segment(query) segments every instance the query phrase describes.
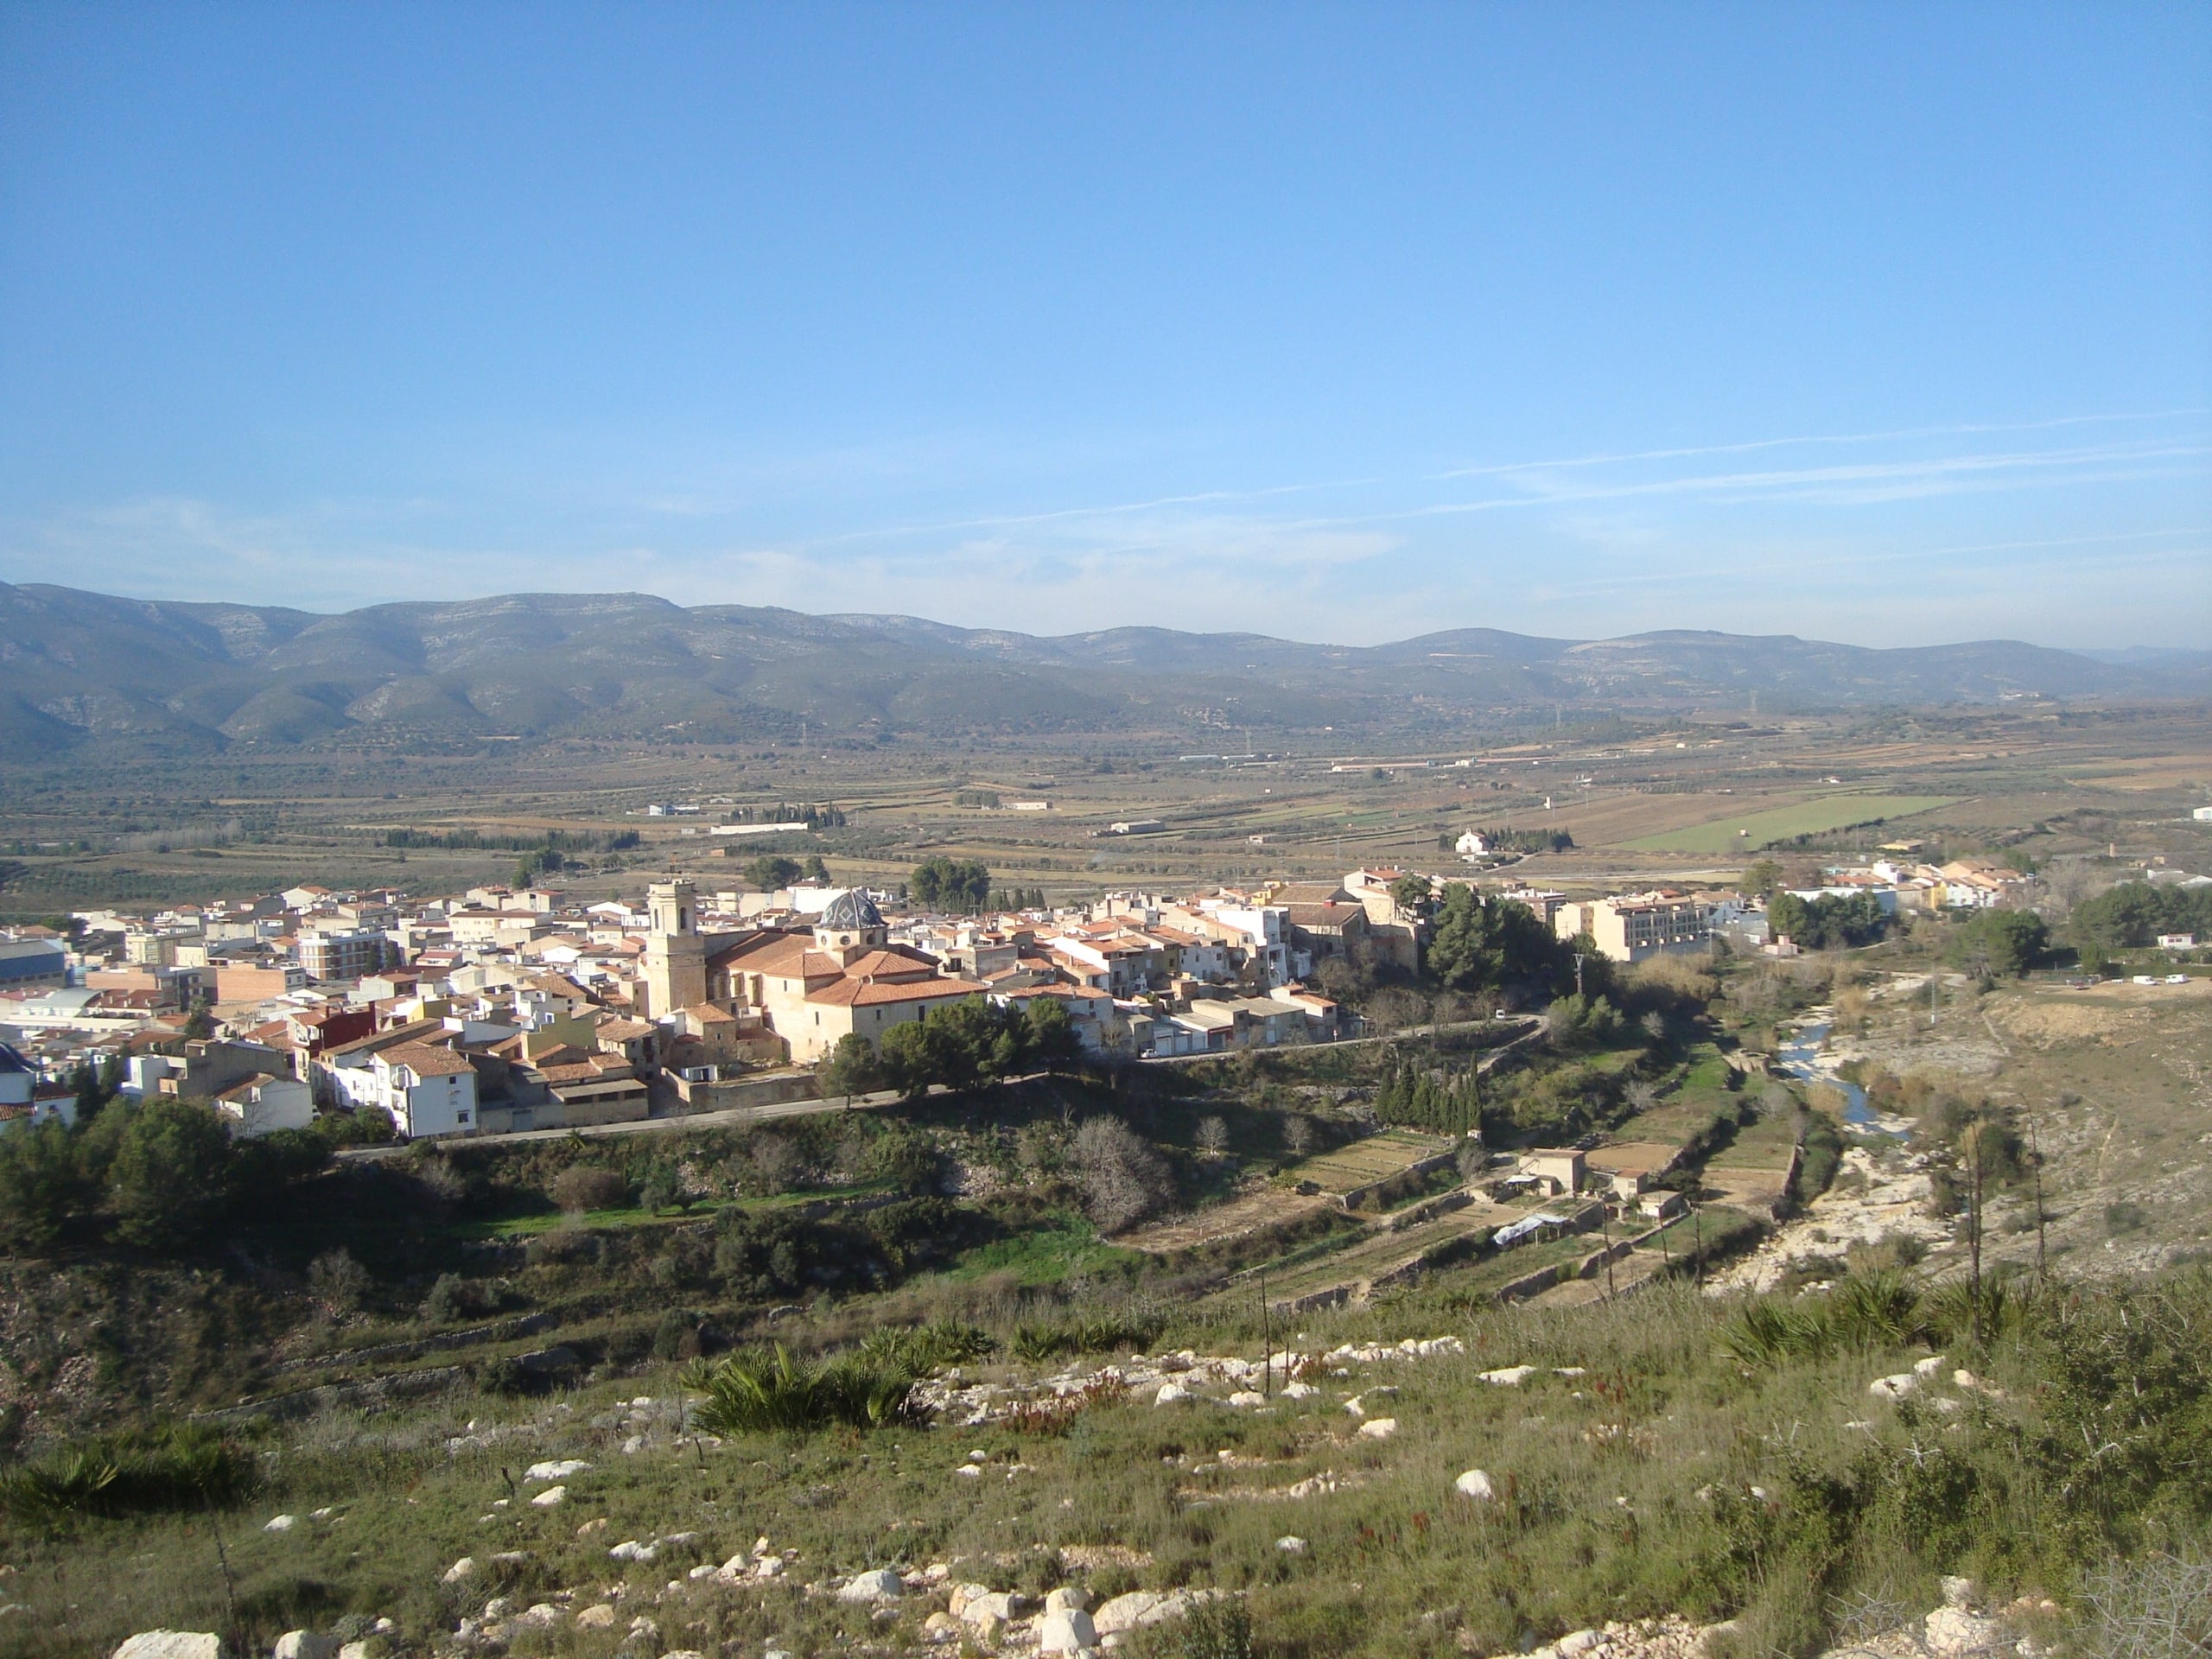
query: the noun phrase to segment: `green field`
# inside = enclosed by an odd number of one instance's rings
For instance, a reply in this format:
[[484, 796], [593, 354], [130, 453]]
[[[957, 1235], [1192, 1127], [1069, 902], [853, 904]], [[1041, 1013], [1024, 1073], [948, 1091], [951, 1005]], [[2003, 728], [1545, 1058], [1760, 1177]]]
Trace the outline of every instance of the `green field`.
[[1885, 821], [1913, 816], [1948, 804], [1956, 798], [1866, 794], [1824, 797], [1792, 805], [1655, 834], [1625, 843], [1630, 849], [1717, 854], [1758, 849], [1770, 842], [1879, 820]]

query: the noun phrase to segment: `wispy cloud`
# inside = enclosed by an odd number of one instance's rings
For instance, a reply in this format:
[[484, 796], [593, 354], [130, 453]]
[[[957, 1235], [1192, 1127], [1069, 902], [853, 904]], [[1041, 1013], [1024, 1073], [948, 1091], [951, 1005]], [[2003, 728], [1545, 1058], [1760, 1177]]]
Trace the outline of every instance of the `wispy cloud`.
[[[324, 608], [398, 598], [450, 598], [521, 589], [645, 590], [686, 602], [771, 603], [810, 611], [891, 611], [1055, 633], [1135, 622], [1364, 643], [1473, 623], [1583, 637], [1670, 626], [1725, 626], [1923, 643], [1947, 628], [2090, 644], [2184, 643], [2212, 633], [2212, 435], [2200, 410], [1730, 442], [1387, 476], [1350, 468], [1325, 479], [1152, 494], [1027, 512], [885, 514], [876, 527], [799, 528], [855, 512], [831, 461], [796, 467], [780, 494], [760, 468], [741, 479], [677, 467], [652, 480], [569, 480], [550, 499], [515, 487], [488, 499], [326, 498], [255, 511], [179, 495], [101, 505], [0, 526], [0, 576], [175, 597], [226, 597]], [[1038, 480], [1011, 477], [931, 489], [985, 507], [1000, 487], [1036, 498]], [[862, 500], [896, 501], [885, 457], [869, 455]], [[1773, 454], [1775, 465], [1713, 465], [1745, 454]]]

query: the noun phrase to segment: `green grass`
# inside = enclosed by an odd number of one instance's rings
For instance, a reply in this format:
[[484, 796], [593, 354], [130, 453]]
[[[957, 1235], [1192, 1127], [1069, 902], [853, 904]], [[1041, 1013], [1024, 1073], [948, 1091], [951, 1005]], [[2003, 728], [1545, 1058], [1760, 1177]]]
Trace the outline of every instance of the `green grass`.
[[[268, 1429], [257, 1448], [267, 1488], [249, 1507], [83, 1522], [67, 1535], [12, 1522], [1, 1538], [11, 1598], [30, 1610], [0, 1628], [7, 1659], [106, 1652], [135, 1629], [228, 1630], [238, 1650], [264, 1650], [280, 1630], [392, 1618], [404, 1652], [423, 1651], [495, 1593], [524, 1605], [570, 1588], [579, 1610], [622, 1587], [613, 1626], [517, 1637], [516, 1655], [613, 1659], [637, 1612], [699, 1651], [915, 1649], [938, 1597], [910, 1594], [886, 1621], [799, 1587], [866, 1568], [963, 1560], [959, 1576], [1033, 1593], [1071, 1579], [1099, 1593], [1192, 1584], [1240, 1592], [1258, 1651], [1275, 1659], [1405, 1659], [1510, 1650], [1585, 1626], [1669, 1612], [1744, 1621], [1735, 1655], [1818, 1652], [1850, 1596], [1882, 1590], [1915, 1611], [1936, 1605], [1938, 1573], [1965, 1573], [1999, 1603], [2026, 1590], [2072, 1600], [2107, 1560], [2202, 1548], [2212, 1280], [2012, 1303], [1986, 1350], [1965, 1344], [1953, 1297], [1927, 1296], [1910, 1322], [1855, 1321], [1847, 1337], [1801, 1337], [1794, 1319], [1747, 1328], [1738, 1307], [1666, 1282], [1605, 1306], [1498, 1311], [1465, 1294], [1476, 1279], [1446, 1274], [1414, 1294], [1298, 1316], [1300, 1347], [1456, 1333], [1465, 1356], [1364, 1368], [1265, 1414], [1098, 1395], [1040, 1426], [846, 1426], [813, 1433], [737, 1431], [713, 1448], [626, 1404], [677, 1395], [677, 1368], [645, 1366], [557, 1398], [500, 1401], [461, 1395], [365, 1416], [339, 1413]], [[1949, 1414], [1870, 1401], [1866, 1384], [1925, 1353], [1920, 1336], [2003, 1389]], [[1185, 1309], [1158, 1344], [1253, 1356], [1258, 1330], [1249, 1297], [1242, 1306]], [[744, 1551], [761, 1534], [799, 1559], [774, 1586], [738, 1588], [688, 1580], [688, 1566]], [[515, 1501], [507, 1477], [551, 1457], [586, 1460], [556, 1510]], [[1396, 1436], [1358, 1439], [1341, 1398], [1387, 1382]], [[697, 1532], [649, 1564], [610, 1560], [613, 1542]], [[1339, 1490], [1304, 1502], [1260, 1496], [1327, 1471]], [[1499, 1496], [1476, 1504], [1451, 1490], [1468, 1467], [1489, 1471]], [[1485, 1385], [1476, 1373], [1516, 1363], [1538, 1368], [1518, 1389]], [[1071, 1550], [1124, 1549], [1126, 1565], [1081, 1567]], [[1175, 1651], [1166, 1631], [1131, 1644], [1137, 1659]], [[1517, 1268], [1594, 1240], [1513, 1253]], [[237, 1592], [234, 1619], [217, 1558], [218, 1529]], [[465, 1583], [442, 1581], [462, 1554], [478, 1564]], [[1310, 1548], [1287, 1556], [1274, 1541], [1294, 1529]], [[981, 1478], [953, 1478], [974, 1451], [984, 1455]], [[276, 1511], [301, 1517], [289, 1533], [262, 1529]], [[801, 1344], [813, 1328], [802, 1314], [783, 1326]]]
[[1134, 1275], [1150, 1260], [1142, 1253], [1104, 1243], [1090, 1221], [1071, 1211], [1057, 1212], [1046, 1224], [1011, 1237], [994, 1241], [965, 1252], [949, 1276], [955, 1281], [972, 1281], [989, 1275], [1010, 1275], [1014, 1283], [1023, 1287], [1055, 1286], [1079, 1274]]
[[1738, 816], [1659, 833], [1624, 843], [1628, 849], [1719, 854], [1754, 851], [1770, 842], [1867, 823], [1908, 817], [1950, 803], [1956, 798], [1868, 794], [1826, 796], [1791, 806]]

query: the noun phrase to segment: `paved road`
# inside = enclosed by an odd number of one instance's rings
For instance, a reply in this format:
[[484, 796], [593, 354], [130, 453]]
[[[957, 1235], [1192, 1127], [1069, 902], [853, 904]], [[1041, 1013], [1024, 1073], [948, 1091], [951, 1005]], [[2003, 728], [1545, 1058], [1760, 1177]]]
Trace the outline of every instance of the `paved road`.
[[[754, 1124], [786, 1117], [850, 1109], [873, 1109], [901, 1103], [904, 1096], [895, 1091], [683, 1114], [671, 1109], [670, 1093], [656, 1088], [652, 1105], [654, 1115], [641, 1120], [582, 1127], [529, 1130], [469, 1139], [467, 1145], [482, 1141], [503, 1145], [566, 1140], [572, 1135], [588, 1139]], [[1480, 1020], [1405, 1028], [1394, 1033], [1313, 1047], [1345, 1047], [1376, 1044], [1427, 1034], [1496, 1029], [1499, 1022]], [[343, 1149], [336, 1155], [342, 1160], [374, 1162], [404, 1152], [405, 1143]], [[1486, 1071], [1502, 1055], [1538, 1034], [1541, 1022], [1531, 1020], [1512, 1040], [1485, 1054], [1478, 1065]], [[1168, 1065], [1230, 1057], [1226, 1053], [1166, 1057], [1142, 1064]], [[942, 1085], [931, 1085], [931, 1095], [950, 1092]], [[1304, 1045], [1288, 1050], [1253, 1052], [1300, 1052]]]
[[[870, 1109], [897, 1103], [904, 1097], [894, 1090], [825, 1100], [804, 1100], [765, 1106], [734, 1108], [690, 1114], [672, 1114], [634, 1121], [582, 1127], [531, 1130], [472, 1138], [462, 1144], [512, 1144], [567, 1140], [571, 1135], [589, 1140], [671, 1130], [690, 1130], [751, 1124], [792, 1116], [855, 1109]], [[373, 1161], [395, 1156], [406, 1150], [404, 1143], [342, 1150], [336, 1155], [344, 1160]]]

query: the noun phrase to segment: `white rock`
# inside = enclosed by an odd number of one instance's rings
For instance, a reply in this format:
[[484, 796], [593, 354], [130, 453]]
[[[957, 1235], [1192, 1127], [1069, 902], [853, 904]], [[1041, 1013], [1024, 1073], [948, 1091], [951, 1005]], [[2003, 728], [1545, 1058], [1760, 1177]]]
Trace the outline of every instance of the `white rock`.
[[961, 1622], [948, 1613], [940, 1611], [931, 1614], [923, 1625], [925, 1639], [933, 1643], [958, 1642], [961, 1635]]
[[979, 1465], [964, 1463], [956, 1466], [952, 1472], [957, 1477], [970, 1478], [980, 1478], [982, 1471]]
[[780, 1576], [785, 1569], [786, 1563], [779, 1557], [771, 1556], [758, 1560], [753, 1566], [752, 1576], [755, 1580], [764, 1580]]
[[1517, 1387], [1529, 1376], [1536, 1374], [1538, 1368], [1529, 1365], [1516, 1365], [1479, 1373], [1479, 1380], [1498, 1386]]
[[1288, 1400], [1302, 1400], [1318, 1395], [1321, 1390], [1313, 1385], [1303, 1382], [1294, 1381], [1285, 1385], [1281, 1391], [1282, 1397]]
[[1088, 1593], [1080, 1587], [1070, 1586], [1057, 1588], [1048, 1592], [1045, 1599], [1044, 1607], [1046, 1612], [1063, 1611], [1087, 1611], [1089, 1604]]
[[837, 1592], [837, 1599], [847, 1602], [878, 1602], [896, 1599], [903, 1594], [904, 1587], [899, 1575], [894, 1570], [885, 1568], [859, 1573]]
[[1275, 1548], [1279, 1551], [1287, 1554], [1302, 1556], [1308, 1552], [1309, 1545], [1307, 1540], [1293, 1535], [1287, 1535], [1275, 1540]]
[[1256, 1390], [1245, 1389], [1234, 1392], [1229, 1396], [1228, 1403], [1234, 1407], [1246, 1408], [1261, 1406], [1266, 1403], [1266, 1395]]
[[657, 1545], [630, 1539], [609, 1548], [608, 1554], [612, 1559], [626, 1561], [650, 1562], [656, 1558], [658, 1553]]
[[1495, 1497], [1493, 1484], [1486, 1471], [1478, 1468], [1464, 1471], [1454, 1482], [1455, 1490], [1465, 1497], [1479, 1501], [1488, 1501]]
[[274, 1649], [274, 1659], [334, 1659], [340, 1644], [335, 1637], [300, 1629], [280, 1635]]
[[1593, 1629], [1584, 1629], [1571, 1633], [1562, 1637], [1554, 1645], [1560, 1659], [1573, 1659], [1601, 1645], [1605, 1639], [1600, 1631]]
[[1891, 1375], [1876, 1379], [1869, 1384], [1867, 1392], [1873, 1397], [1891, 1401], [1901, 1400], [1914, 1392], [1919, 1385], [1920, 1378], [1912, 1372]]
[[462, 1556], [452, 1564], [442, 1576], [442, 1582], [448, 1584], [457, 1584], [466, 1580], [474, 1575], [476, 1570], [476, 1564], [473, 1557]]
[[534, 1507], [548, 1508], [556, 1506], [565, 1502], [567, 1495], [565, 1486], [555, 1484], [532, 1497], [530, 1501]]
[[1915, 1363], [1912, 1369], [1914, 1374], [1923, 1378], [1931, 1377], [1940, 1371], [1946, 1363], [1946, 1357], [1940, 1355], [1935, 1355], [1922, 1359]]
[[222, 1659], [225, 1650], [219, 1637], [214, 1634], [156, 1630], [131, 1635], [115, 1650], [111, 1659]]
[[1081, 1609], [1062, 1609], [1046, 1612], [1039, 1624], [1039, 1645], [1040, 1652], [1073, 1653], [1096, 1648], [1098, 1637], [1090, 1615]]
[[995, 1621], [1001, 1624], [1010, 1621], [1015, 1615], [1017, 1605], [1023, 1599], [1014, 1593], [984, 1590], [966, 1599], [957, 1611], [957, 1616], [969, 1624], [982, 1627]]
[[1940, 1587], [1946, 1607], [1961, 1611], [1973, 1611], [1975, 1601], [1973, 1581], [1965, 1576], [1946, 1575], [1940, 1580]]
[[611, 1604], [602, 1603], [584, 1609], [575, 1616], [575, 1624], [579, 1629], [608, 1629], [613, 1627], [616, 1616], [615, 1610]]
[[687, 1578], [695, 1581], [723, 1576], [726, 1570], [711, 1562], [705, 1562], [694, 1567], [688, 1572]]
[[298, 1523], [297, 1516], [289, 1514], [278, 1514], [264, 1524], [264, 1531], [275, 1533], [287, 1532], [294, 1529]]
[[523, 1478], [530, 1482], [563, 1481], [590, 1471], [592, 1465], [585, 1460], [563, 1460], [543, 1461], [531, 1465], [525, 1470]]
[[1155, 1404], [1163, 1406], [1192, 1398], [1191, 1391], [1179, 1384], [1171, 1382], [1162, 1383], [1155, 1397]]
[[1361, 1416], [1364, 1414], [1365, 1408], [1361, 1396], [1354, 1395], [1345, 1401], [1344, 1408], [1349, 1414], [1355, 1416]]
[[1102, 1638], [1186, 1615], [1195, 1600], [1189, 1592], [1179, 1590], [1162, 1593], [1138, 1590], [1108, 1600], [1093, 1613], [1094, 1626]]
[[564, 1616], [563, 1610], [556, 1604], [542, 1602], [535, 1604], [516, 1617], [512, 1622], [518, 1625], [532, 1628], [549, 1628], [559, 1624]]
[[646, 1444], [645, 1437], [642, 1435], [632, 1435], [625, 1440], [620, 1449], [624, 1455], [635, 1455], [643, 1451]]
[[1397, 1419], [1386, 1417], [1375, 1419], [1363, 1422], [1357, 1432], [1360, 1437], [1380, 1440], [1389, 1438], [1396, 1433], [1398, 1426]]
[[1925, 1621], [1927, 1649], [1937, 1659], [1971, 1659], [1976, 1656], [1995, 1656], [2006, 1648], [1999, 1621], [1951, 1606], [1930, 1611]]
[[344, 1643], [338, 1649], [338, 1659], [372, 1659], [372, 1656], [377, 1650], [369, 1640], [364, 1639]]

